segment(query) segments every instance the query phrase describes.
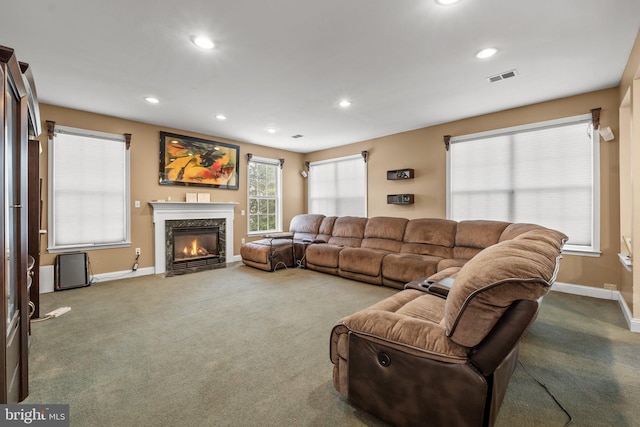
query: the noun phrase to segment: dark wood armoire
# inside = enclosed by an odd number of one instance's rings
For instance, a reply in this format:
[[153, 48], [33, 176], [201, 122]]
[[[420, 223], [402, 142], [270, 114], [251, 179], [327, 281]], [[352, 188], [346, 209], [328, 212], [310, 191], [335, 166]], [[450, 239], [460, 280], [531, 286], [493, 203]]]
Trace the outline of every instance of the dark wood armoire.
[[35, 139], [40, 134], [40, 121], [36, 94], [32, 76], [28, 64], [19, 63], [14, 50], [0, 45], [0, 86], [2, 94], [0, 98], [0, 196], [3, 202], [0, 212], [0, 240], [4, 248], [0, 269], [2, 300], [0, 308], [3, 330], [0, 346], [0, 363], [2, 370], [0, 389], [0, 403], [13, 403], [21, 401], [28, 396], [28, 356], [30, 336], [29, 316], [35, 306], [30, 295], [39, 254], [29, 252], [29, 237], [30, 205], [39, 204], [39, 200], [29, 200], [29, 138]]

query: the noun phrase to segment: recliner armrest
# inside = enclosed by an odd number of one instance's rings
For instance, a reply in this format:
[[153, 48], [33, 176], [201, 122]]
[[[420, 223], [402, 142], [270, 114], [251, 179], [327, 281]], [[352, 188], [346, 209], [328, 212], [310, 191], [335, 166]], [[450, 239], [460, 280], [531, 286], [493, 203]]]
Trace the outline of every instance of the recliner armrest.
[[420, 279], [410, 282], [405, 285], [404, 289], [414, 289], [429, 293], [446, 299], [451, 288], [454, 282], [454, 278], [443, 278], [442, 280], [436, 281], [428, 279]]

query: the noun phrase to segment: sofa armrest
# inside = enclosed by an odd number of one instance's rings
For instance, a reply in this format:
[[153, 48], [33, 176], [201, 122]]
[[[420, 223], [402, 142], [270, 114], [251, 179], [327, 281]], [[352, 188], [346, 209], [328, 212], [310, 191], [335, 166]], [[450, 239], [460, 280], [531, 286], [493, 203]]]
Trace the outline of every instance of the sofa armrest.
[[470, 357], [470, 362], [486, 376], [493, 372], [518, 343], [535, 319], [539, 308], [539, 301], [523, 300], [517, 300], [508, 308], [487, 336], [473, 351]]

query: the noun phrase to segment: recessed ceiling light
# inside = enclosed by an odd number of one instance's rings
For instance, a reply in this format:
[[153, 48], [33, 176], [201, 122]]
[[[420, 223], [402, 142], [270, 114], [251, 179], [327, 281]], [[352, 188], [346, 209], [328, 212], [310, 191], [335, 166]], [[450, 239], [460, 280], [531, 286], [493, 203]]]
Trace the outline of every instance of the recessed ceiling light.
[[479, 59], [486, 59], [491, 57], [495, 55], [498, 51], [496, 48], [490, 47], [492, 48], [487, 48], [483, 49], [476, 53], [475, 57]]
[[154, 97], [147, 97], [143, 98], [149, 103], [154, 104], [158, 104], [160, 102], [159, 99], [158, 99]]
[[461, 0], [436, 0], [436, 3], [440, 5], [451, 5], [456, 3], [460, 1]]
[[266, 129], [268, 133], [269, 133], [273, 134], [277, 132], [277, 130], [275, 128], [271, 127]]
[[227, 118], [226, 116], [222, 114], [219, 114], [215, 116], [216, 119], [221, 120], [226, 120]]
[[351, 106], [353, 102], [347, 99], [343, 99], [338, 102], [338, 105], [342, 108], [347, 108]]
[[191, 39], [194, 44], [200, 48], [209, 50], [214, 48], [215, 46], [214, 42], [209, 38], [204, 36], [193, 36]]

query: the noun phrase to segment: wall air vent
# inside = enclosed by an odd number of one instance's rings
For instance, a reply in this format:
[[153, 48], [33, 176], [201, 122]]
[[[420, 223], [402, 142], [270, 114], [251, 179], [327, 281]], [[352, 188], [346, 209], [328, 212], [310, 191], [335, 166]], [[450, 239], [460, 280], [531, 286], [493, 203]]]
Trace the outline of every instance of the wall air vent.
[[493, 83], [517, 76], [518, 74], [517, 70], [513, 69], [515, 70], [512, 70], [501, 73], [488, 77], [487, 80], [491, 83]]

